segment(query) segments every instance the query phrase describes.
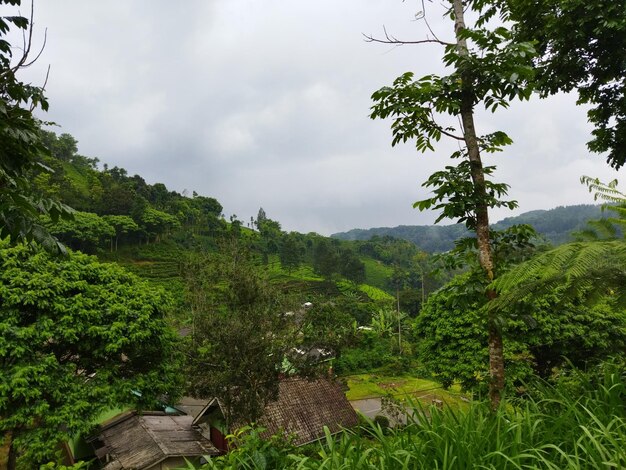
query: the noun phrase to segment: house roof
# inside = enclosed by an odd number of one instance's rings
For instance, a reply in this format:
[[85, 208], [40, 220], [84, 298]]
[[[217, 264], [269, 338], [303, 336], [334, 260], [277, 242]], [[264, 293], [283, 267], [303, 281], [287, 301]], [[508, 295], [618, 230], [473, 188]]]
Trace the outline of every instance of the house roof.
[[140, 415], [134, 412], [123, 414], [103, 425], [98, 436], [107, 450], [98, 454], [109, 454], [109, 463], [104, 466], [104, 470], [143, 469], [154, 465], [170, 457], [197, 457], [205, 455], [215, 455], [219, 453], [210, 440], [201, 435], [192, 425], [193, 417], [168, 415], [161, 413], [151, 413]]
[[[309, 443], [324, 437], [324, 427], [326, 426], [332, 434], [357, 424], [358, 420], [357, 414], [345, 396], [340, 386], [335, 382], [325, 379], [309, 380], [301, 378], [291, 378], [281, 380], [279, 387], [278, 399], [265, 406], [262, 417], [256, 423], [265, 430], [261, 433], [261, 437], [266, 439], [278, 433], [293, 438], [293, 444], [297, 446]], [[215, 398], [208, 402], [203, 410], [195, 416], [194, 424], [202, 422], [206, 414], [217, 408], [222, 410], [222, 406], [219, 400]], [[232, 427], [239, 427], [247, 423], [239, 423]]]
[[308, 380], [300, 378], [291, 378], [280, 381], [278, 399], [267, 405], [258, 424], [266, 430], [260, 436], [267, 438], [279, 433], [294, 437], [293, 445], [302, 445], [319, 439], [324, 436], [324, 426], [333, 434], [358, 423], [358, 417], [339, 385], [335, 382], [326, 379]]
[[203, 412], [211, 400], [207, 399], [200, 399], [187, 396], [183, 396], [180, 400], [175, 406], [175, 410], [176, 409], [182, 412], [195, 418]]

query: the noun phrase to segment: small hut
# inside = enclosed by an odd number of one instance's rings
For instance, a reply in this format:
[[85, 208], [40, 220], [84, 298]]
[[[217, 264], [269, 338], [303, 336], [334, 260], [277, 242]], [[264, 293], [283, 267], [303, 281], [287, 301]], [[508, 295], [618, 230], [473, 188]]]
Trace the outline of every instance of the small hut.
[[[309, 380], [302, 378], [288, 378], [280, 381], [278, 398], [266, 406], [261, 417], [256, 424], [265, 430], [261, 434], [261, 438], [269, 438], [274, 435], [282, 434], [297, 446], [308, 444], [324, 437], [324, 426], [333, 434], [358, 423], [357, 414], [345, 396], [340, 386], [336, 382], [326, 379]], [[215, 446], [223, 452], [228, 450], [225, 435], [246, 422], [226, 430], [223, 409], [218, 398], [208, 401], [204, 408], [196, 414], [193, 423], [201, 429], [204, 436], [209, 437]], [[180, 409], [185, 407], [184, 403], [176, 407]]]
[[133, 411], [120, 414], [108, 422], [103, 423], [98, 432], [91, 440], [96, 455], [104, 470], [162, 470], [187, 467], [186, 460], [198, 464], [204, 463], [207, 457], [219, 454], [215, 446], [192, 425], [193, 417], [185, 415], [171, 415], [160, 412], [149, 412], [142, 414]]

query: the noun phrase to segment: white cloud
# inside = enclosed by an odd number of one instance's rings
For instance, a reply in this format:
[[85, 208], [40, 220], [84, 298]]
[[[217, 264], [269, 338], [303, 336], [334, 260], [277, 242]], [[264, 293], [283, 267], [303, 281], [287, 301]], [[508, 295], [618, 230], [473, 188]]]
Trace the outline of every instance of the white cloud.
[[[81, 152], [177, 190], [189, 189], [219, 198], [227, 212], [246, 220], [262, 206], [287, 229], [325, 233], [359, 227], [433, 222], [435, 215], [417, 213], [410, 204], [428, 194], [420, 185], [433, 170], [443, 167], [454, 145], [442, 144], [435, 154], [418, 155], [411, 143], [391, 149], [390, 123], [369, 120], [370, 94], [409, 69], [419, 75], [443, 71], [436, 46], [405, 46], [400, 48], [365, 43], [361, 33], [380, 35], [384, 23], [392, 33], [404, 39], [422, 38], [425, 34], [423, 23], [413, 21], [419, 3], [360, 0], [301, 2], [234, 0], [191, 0], [175, 3], [158, 0], [87, 2], [80, 0], [57, 0], [35, 3], [38, 29], [48, 27], [48, 45], [42, 58], [25, 76], [40, 84], [50, 63], [51, 75], [47, 90], [51, 105], [49, 116], [79, 140]], [[477, 124], [481, 133], [504, 128], [515, 140], [514, 146], [492, 160], [498, 165], [497, 180], [511, 183], [511, 197], [519, 200], [521, 211], [592, 200], [577, 180], [583, 173], [607, 179], [617, 176], [598, 155], [588, 156], [585, 146], [589, 133], [583, 109], [574, 107], [574, 97], [562, 95], [549, 100], [515, 104], [512, 109], [494, 114], [480, 113]], [[434, 12], [429, 18], [433, 28], [448, 38], [452, 35], [451, 24]], [[495, 218], [512, 215], [498, 212]]]

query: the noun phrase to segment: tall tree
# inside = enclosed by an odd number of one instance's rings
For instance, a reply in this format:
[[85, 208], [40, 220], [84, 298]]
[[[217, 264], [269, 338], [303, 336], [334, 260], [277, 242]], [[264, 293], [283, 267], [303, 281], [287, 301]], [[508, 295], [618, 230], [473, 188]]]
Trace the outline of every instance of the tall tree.
[[106, 215], [102, 217], [115, 231], [114, 236], [111, 237], [111, 251], [117, 251], [118, 247], [118, 242], [121, 237], [140, 233], [140, 228], [131, 217], [122, 215]]
[[[37, 107], [44, 111], [48, 110], [48, 103], [43, 92], [43, 87], [33, 86], [22, 82], [16, 77], [19, 71], [32, 63], [30, 56], [32, 41], [32, 8], [30, 20], [22, 16], [0, 16], [0, 238], [10, 237], [12, 241], [23, 240], [27, 241], [36, 240], [40, 242], [48, 249], [55, 251], [64, 251], [64, 247], [53, 238], [38, 220], [39, 214], [46, 213], [55, 221], [62, 217], [70, 217], [71, 211], [68, 207], [49, 197], [38, 195], [34, 192], [31, 180], [37, 172], [50, 171], [42, 162], [42, 158], [48, 151], [42, 141], [40, 130], [40, 121], [32, 114]], [[7, 38], [12, 26], [24, 33], [25, 44], [18, 57], [13, 56], [13, 49]], [[0, 0], [0, 6], [9, 5], [20, 6], [21, 0]]]
[[365, 281], [365, 265], [353, 251], [348, 248], [340, 249], [338, 260], [339, 266], [338, 266], [340, 274], [350, 281], [356, 284], [359, 284]]
[[289, 273], [298, 267], [302, 263], [305, 252], [305, 246], [299, 234], [295, 232], [292, 232], [282, 237], [279, 249], [279, 258], [282, 268], [286, 270]]
[[256, 222], [257, 229], [261, 230], [260, 229], [267, 219], [266, 213], [262, 207], [260, 207], [257, 216]]
[[594, 127], [588, 147], [591, 151], [606, 155], [607, 162], [617, 170], [626, 163], [626, 64], [626, 10], [622, 1], [606, 0], [497, 0], [497, 5], [504, 8], [505, 19], [515, 22], [514, 32], [520, 41], [534, 41], [539, 52], [535, 60], [538, 88], [543, 96], [551, 95], [561, 91], [578, 91], [578, 104], [588, 105], [587, 117]]
[[163, 292], [157, 291], [116, 265], [98, 263], [95, 258], [74, 252], [66, 258], [53, 257], [32, 246], [7, 247], [7, 242], [0, 242], [0, 384], [0, 433], [10, 432], [11, 438], [9, 467], [14, 469], [18, 457], [24, 460], [23, 468], [38, 468], [38, 464], [54, 459], [59, 444], [80, 433], [90, 431], [97, 416], [108, 409], [123, 406], [154, 406], [159, 395], [170, 394], [175, 398], [178, 381], [174, 334], [167, 326], [163, 315], [171, 301]]
[[[483, 165], [481, 153], [497, 152], [513, 141], [501, 131], [481, 136], [477, 133], [474, 119], [476, 106], [480, 105], [493, 112], [499, 107], [507, 107], [513, 98], [528, 99], [532, 91], [528, 81], [532, 76], [531, 58], [534, 50], [530, 44], [515, 42], [505, 27], [489, 28], [489, 20], [498, 12], [482, 1], [451, 0], [447, 12], [454, 23], [454, 41], [446, 42], [434, 37], [415, 43], [436, 43], [444, 47], [443, 63], [453, 68], [452, 73], [444, 78], [432, 74], [413, 81], [413, 73], [406, 73], [397, 79], [392, 87], [384, 87], [373, 94], [372, 118], [392, 118], [393, 145], [414, 138], [419, 151], [434, 150], [433, 144], [446, 135], [463, 147], [451, 156], [459, 162], [433, 174], [423, 185], [433, 188], [434, 196], [413, 205], [421, 210], [433, 208], [442, 211], [437, 221], [449, 218], [465, 223], [468, 228], [476, 233], [479, 261], [486, 279], [490, 281], [495, 278], [495, 268], [490, 240], [489, 209], [496, 207], [516, 208], [516, 202], [500, 200], [507, 193], [508, 185], [493, 182], [488, 179], [496, 167]], [[500, 404], [504, 388], [504, 358], [501, 333], [494, 313], [488, 320], [489, 354], [491, 382], [489, 395], [494, 408]], [[470, 9], [478, 18], [473, 28], [468, 28], [465, 21], [465, 9]], [[454, 116], [460, 124], [442, 124], [442, 115]], [[388, 35], [385, 40], [370, 40], [391, 43], [403, 43]], [[489, 300], [495, 298], [495, 291], [487, 289], [485, 294]]]
[[108, 220], [93, 213], [83, 212], [76, 212], [72, 221], [61, 221], [56, 224], [51, 224], [49, 231], [73, 249], [82, 251], [93, 255], [97, 250], [105, 247], [105, 241], [115, 237], [116, 229], [109, 222]]
[[258, 418], [265, 404], [276, 397], [278, 390], [278, 381], [286, 351], [297, 344], [286, 337], [289, 317], [282, 314], [294, 310], [288, 299], [269, 283], [255, 263], [248, 250], [236, 239], [232, 239], [229, 244], [224, 246], [220, 255], [193, 258], [186, 267], [187, 299], [193, 314], [193, 332], [187, 347], [187, 390], [195, 396], [208, 397], [218, 397], [223, 403], [228, 424], [254, 421]]
[[337, 251], [333, 245], [325, 238], [319, 238], [315, 243], [313, 250], [313, 256], [312, 263], [314, 272], [328, 279], [330, 279], [334, 273], [338, 272], [338, 256]]

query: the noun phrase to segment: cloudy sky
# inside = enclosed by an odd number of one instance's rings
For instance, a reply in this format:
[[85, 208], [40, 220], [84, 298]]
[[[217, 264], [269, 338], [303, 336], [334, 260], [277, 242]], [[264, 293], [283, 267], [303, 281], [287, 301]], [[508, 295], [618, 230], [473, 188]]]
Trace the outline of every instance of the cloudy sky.
[[[151, 183], [164, 182], [170, 189], [216, 197], [223, 204], [225, 215], [235, 214], [246, 222], [262, 206], [270, 218], [280, 221], [284, 229], [327, 234], [348, 229], [432, 223], [437, 215], [414, 210], [411, 203], [428, 195], [420, 185], [432, 172], [445, 166], [453, 146], [443, 143], [436, 153], [418, 154], [410, 143], [391, 149], [389, 122], [369, 120], [370, 94], [408, 70], [420, 75], [442, 72], [439, 46], [392, 46], [366, 43], [362, 34], [382, 35], [383, 27], [403, 39], [421, 39], [426, 35], [425, 23], [413, 20], [422, 3], [415, 0], [318, 0], [314, 2], [266, 0], [187, 0], [178, 2], [159, 0], [40, 0], [35, 3], [35, 41], [40, 43], [47, 27], [47, 45], [39, 62], [24, 72], [22, 79], [41, 85], [47, 66], [51, 66], [47, 89], [51, 109], [43, 118], [59, 123], [58, 132], [70, 132], [79, 142], [79, 152], [139, 174]], [[510, 196], [521, 204], [516, 212], [495, 212], [493, 220], [531, 210], [592, 201], [577, 179], [584, 174], [607, 180], [621, 176], [607, 166], [602, 156], [588, 154], [585, 145], [590, 133], [584, 110], [576, 107], [574, 96], [558, 96], [547, 100], [516, 104], [510, 109], [493, 115], [481, 114], [476, 125], [482, 134], [501, 128], [516, 141], [506, 152], [487, 159], [498, 166], [496, 180], [511, 184]], [[432, 26], [443, 37], [450, 37], [451, 27], [436, 5], [429, 13]]]

